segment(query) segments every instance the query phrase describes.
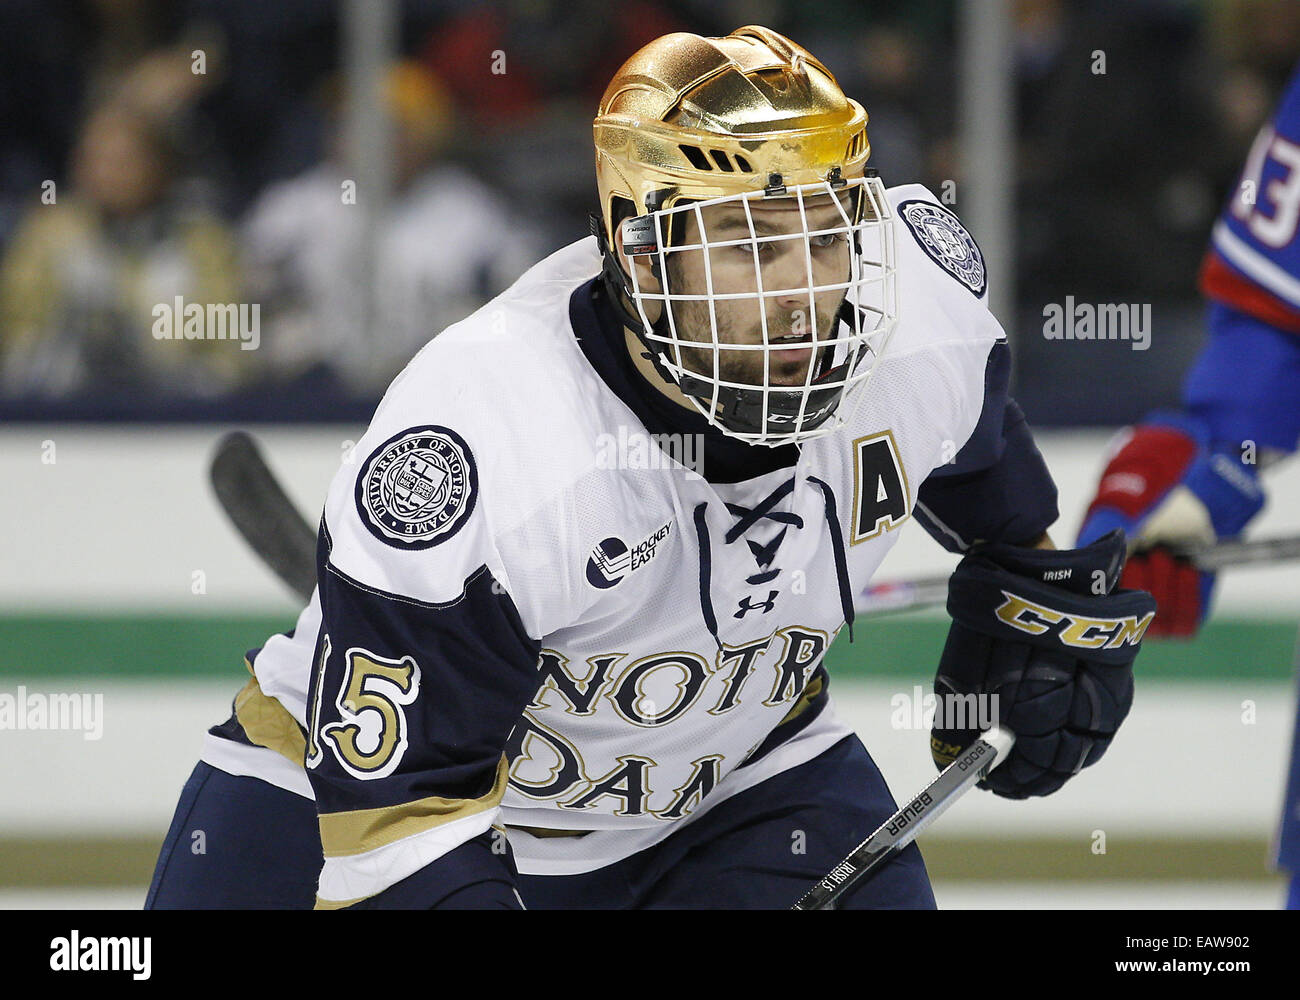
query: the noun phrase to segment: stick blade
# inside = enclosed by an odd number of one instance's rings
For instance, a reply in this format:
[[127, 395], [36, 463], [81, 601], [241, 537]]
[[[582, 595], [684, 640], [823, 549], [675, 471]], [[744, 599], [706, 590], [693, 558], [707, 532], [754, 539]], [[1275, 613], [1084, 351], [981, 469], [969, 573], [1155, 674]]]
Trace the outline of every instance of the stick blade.
[[301, 599], [309, 600], [316, 583], [316, 535], [277, 482], [255, 441], [245, 431], [233, 431], [224, 436], [217, 444], [210, 466], [210, 481], [220, 504], [234, 527], [272, 571]]

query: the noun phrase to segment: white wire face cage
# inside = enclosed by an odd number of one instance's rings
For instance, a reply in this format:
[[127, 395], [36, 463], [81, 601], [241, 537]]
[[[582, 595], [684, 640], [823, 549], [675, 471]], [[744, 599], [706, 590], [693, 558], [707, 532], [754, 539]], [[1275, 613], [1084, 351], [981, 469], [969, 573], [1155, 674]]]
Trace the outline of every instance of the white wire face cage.
[[[623, 222], [623, 247], [631, 259], [629, 292], [642, 325], [642, 336], [664, 370], [705, 418], [728, 435], [750, 443], [777, 447], [831, 434], [850, 420], [897, 322], [896, 264], [893, 214], [878, 176], [867, 176], [755, 191], [677, 205]], [[648, 257], [657, 287], [636, 264]], [[861, 200], [860, 220], [853, 222], [855, 198]]]

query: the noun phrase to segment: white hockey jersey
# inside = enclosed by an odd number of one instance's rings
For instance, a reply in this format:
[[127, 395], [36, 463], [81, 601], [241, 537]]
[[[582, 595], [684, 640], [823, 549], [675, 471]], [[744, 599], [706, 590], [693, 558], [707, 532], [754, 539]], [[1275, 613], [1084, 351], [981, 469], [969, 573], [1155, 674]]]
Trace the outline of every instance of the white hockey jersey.
[[253, 774], [317, 800], [326, 859], [319, 892], [325, 906], [372, 896], [493, 826], [504, 825], [521, 872], [555, 875], [593, 870], [651, 845], [730, 795], [810, 759], [851, 734], [830, 707], [821, 660], [911, 513], [919, 485], [963, 446], [981, 416], [986, 359], [1003, 332], [986, 307], [983, 260], [964, 228], [920, 186], [890, 189], [897, 222], [898, 326], [847, 428], [799, 446], [796, 464], [736, 483], [713, 482], [686, 469], [669, 443], [657, 439], [587, 360], [575, 322], [575, 296], [601, 269], [594, 239], [580, 241], [541, 261], [504, 294], [430, 342], [391, 385], [365, 435], [333, 481], [324, 511], [317, 591], [291, 635], [272, 637], [251, 664], [256, 676], [238, 704], [248, 744], [210, 736], [204, 759], [234, 773]]

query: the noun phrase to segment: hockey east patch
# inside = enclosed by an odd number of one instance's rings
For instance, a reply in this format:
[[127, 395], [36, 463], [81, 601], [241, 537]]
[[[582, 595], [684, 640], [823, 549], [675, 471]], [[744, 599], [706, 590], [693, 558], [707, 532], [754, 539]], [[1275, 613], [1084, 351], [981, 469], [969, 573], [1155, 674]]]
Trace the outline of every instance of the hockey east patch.
[[473, 511], [478, 492], [477, 469], [469, 446], [456, 432], [444, 427], [433, 425], [408, 429], [388, 439], [371, 453], [358, 476], [355, 493], [357, 512], [369, 531], [380, 540], [397, 548], [424, 549], [437, 545], [454, 535]]
[[617, 536], [606, 537], [593, 550], [586, 564], [586, 578], [593, 587], [604, 590], [613, 588], [629, 574], [647, 564], [657, 553], [659, 544], [669, 536], [673, 523], [671, 520], [631, 547]]

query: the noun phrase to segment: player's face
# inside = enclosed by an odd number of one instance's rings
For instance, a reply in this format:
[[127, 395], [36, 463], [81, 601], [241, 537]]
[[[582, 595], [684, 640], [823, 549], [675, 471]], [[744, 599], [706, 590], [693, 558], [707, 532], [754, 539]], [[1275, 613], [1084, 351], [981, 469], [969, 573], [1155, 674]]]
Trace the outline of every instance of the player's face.
[[[751, 297], [713, 299], [712, 306], [716, 317], [718, 374], [723, 381], [754, 385], [804, 386], [810, 367], [832, 348], [816, 346], [833, 336], [845, 289], [821, 290], [817, 287], [849, 280], [851, 246], [844, 215], [828, 195], [804, 199], [803, 217], [795, 198], [751, 200], [752, 232], [744, 205], [737, 203], [714, 205], [686, 214], [687, 224], [680, 245], [701, 245], [699, 222], [703, 221], [705, 249], [675, 251], [668, 254], [668, 294], [673, 295], [705, 295], [711, 278], [713, 295], [738, 294]], [[678, 338], [711, 345], [707, 348], [682, 348], [682, 361], [687, 367], [711, 379], [714, 374], [713, 327], [708, 300], [674, 301], [673, 307]], [[804, 237], [804, 215], [809, 233], [836, 228], [842, 231]], [[760, 277], [765, 296], [758, 298]], [[707, 251], [709, 272], [706, 276], [704, 255]]]

